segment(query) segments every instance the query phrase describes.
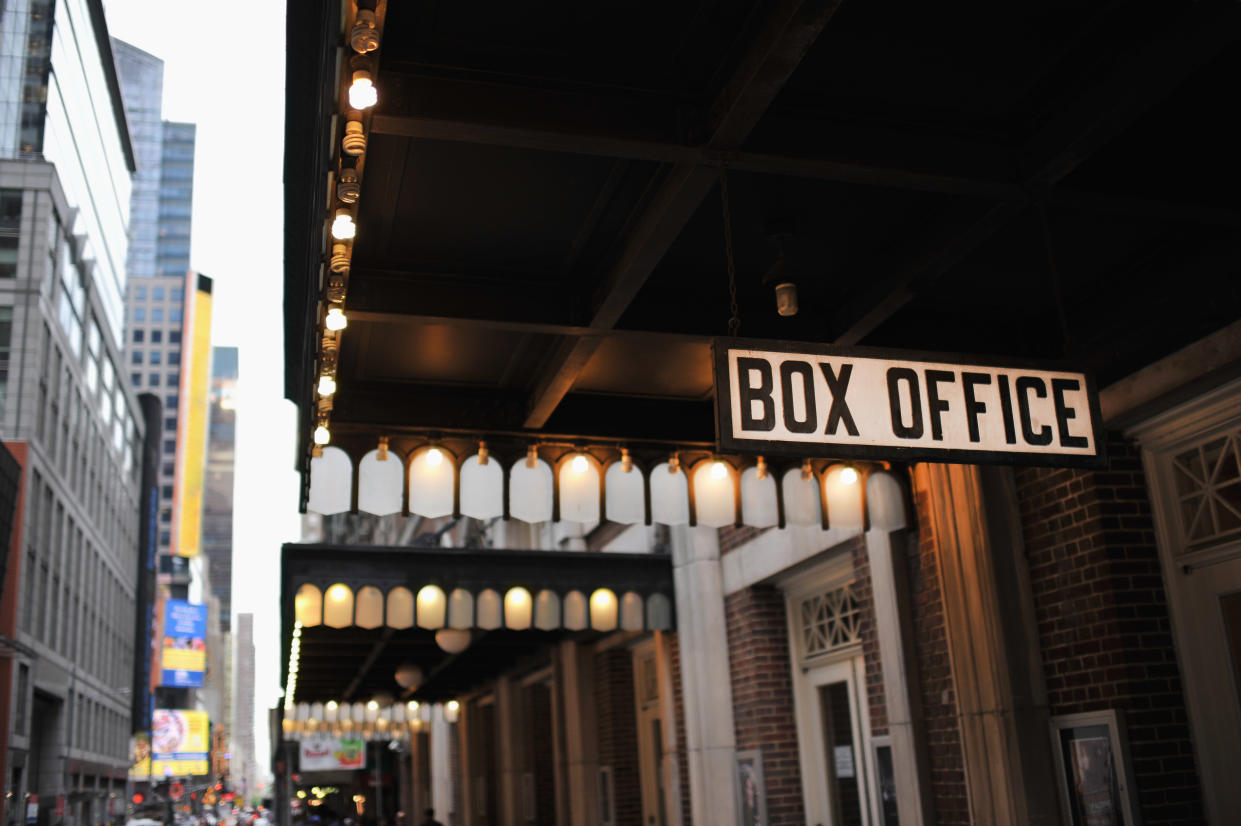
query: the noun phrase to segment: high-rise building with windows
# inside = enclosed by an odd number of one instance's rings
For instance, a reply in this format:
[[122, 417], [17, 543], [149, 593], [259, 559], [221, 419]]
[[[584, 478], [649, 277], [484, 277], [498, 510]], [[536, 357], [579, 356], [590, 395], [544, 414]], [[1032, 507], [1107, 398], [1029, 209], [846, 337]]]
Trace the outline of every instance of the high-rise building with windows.
[[159, 554], [168, 554], [172, 549], [177, 440], [182, 401], [180, 391], [182, 347], [187, 312], [186, 295], [194, 289], [189, 260], [194, 165], [195, 125], [162, 121], [163, 60], [122, 41], [113, 40], [126, 110], [134, 131], [138, 167], [131, 204], [129, 282], [126, 300], [128, 335], [124, 343], [126, 369], [133, 387], [160, 397], [163, 406], [157, 539]]
[[210, 561], [211, 592], [220, 602], [220, 622], [225, 633], [230, 629], [232, 562], [232, 544], [236, 403], [236, 386], [238, 378], [238, 347], [213, 347], [212, 351], [211, 378], [209, 401], [209, 422], [204, 489], [201, 551]]
[[100, 0], [19, 0], [0, 5], [0, 308], [0, 436], [23, 460], [21, 506], [5, 580], [16, 597], [15, 632], [6, 636], [0, 658], [10, 679], [11, 728], [0, 752], [0, 774], [5, 786], [5, 822], [52, 823], [59, 808], [77, 824], [99, 823], [121, 813], [135, 676], [135, 585], [139, 568], [139, 490], [143, 417], [135, 395], [123, 376], [124, 296], [131, 180], [136, 164]]
[[158, 242], [156, 252], [157, 273], [161, 276], [184, 276], [190, 267], [190, 246], [196, 128], [194, 124], [164, 121], [162, 125], [158, 211]]

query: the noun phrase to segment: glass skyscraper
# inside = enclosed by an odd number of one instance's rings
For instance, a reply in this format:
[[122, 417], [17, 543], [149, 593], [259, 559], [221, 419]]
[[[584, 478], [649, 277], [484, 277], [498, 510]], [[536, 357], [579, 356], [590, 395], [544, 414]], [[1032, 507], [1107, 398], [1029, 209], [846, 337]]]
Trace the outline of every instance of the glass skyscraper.
[[176, 456], [183, 399], [180, 392], [187, 295], [192, 293], [194, 281], [190, 280], [190, 246], [196, 125], [162, 120], [163, 61], [130, 44], [115, 39], [111, 42], [116, 55], [126, 109], [133, 131], [138, 166], [131, 205], [129, 272], [130, 281], [126, 296], [127, 338], [124, 344], [126, 368], [133, 387], [159, 396], [163, 404], [158, 520], [158, 551], [168, 555], [172, 542]]

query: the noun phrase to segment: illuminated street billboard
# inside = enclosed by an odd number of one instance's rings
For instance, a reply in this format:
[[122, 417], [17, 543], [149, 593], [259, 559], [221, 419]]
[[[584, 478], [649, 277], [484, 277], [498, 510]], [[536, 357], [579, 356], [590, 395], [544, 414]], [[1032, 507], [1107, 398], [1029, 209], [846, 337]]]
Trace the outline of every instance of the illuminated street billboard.
[[168, 600], [165, 605], [161, 657], [161, 685], [171, 687], [202, 687], [206, 668], [206, 641], [207, 607], [203, 605], [194, 605], [182, 600]]
[[175, 490], [174, 517], [175, 526], [173, 551], [176, 555], [187, 557], [197, 556], [200, 550], [209, 407], [208, 403], [211, 353], [210, 339], [212, 302], [212, 279], [191, 272], [189, 285], [197, 288], [186, 291], [193, 301], [187, 300], [185, 328], [185, 336], [188, 352], [183, 361], [180, 390], [181, 401], [178, 422], [177, 467]]
[[153, 734], [150, 746], [150, 757], [145, 757], [140, 744], [135, 755], [137, 761], [131, 766], [130, 777], [136, 779], [208, 775], [209, 722], [207, 713], [203, 711], [156, 709], [153, 716]]

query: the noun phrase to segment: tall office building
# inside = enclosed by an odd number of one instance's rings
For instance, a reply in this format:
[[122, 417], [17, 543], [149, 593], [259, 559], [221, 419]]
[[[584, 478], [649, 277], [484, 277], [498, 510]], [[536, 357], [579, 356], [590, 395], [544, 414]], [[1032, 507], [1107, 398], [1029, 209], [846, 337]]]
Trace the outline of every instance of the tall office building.
[[172, 549], [177, 440], [182, 401], [180, 391], [182, 342], [187, 314], [186, 298], [196, 286], [189, 272], [195, 125], [162, 121], [163, 60], [122, 41], [113, 40], [127, 114], [133, 129], [138, 166], [131, 203], [130, 252], [127, 263], [130, 280], [126, 298], [129, 333], [125, 345], [125, 359], [132, 385], [160, 397], [163, 407], [158, 516], [158, 552], [165, 556]]
[[164, 121], [162, 125], [158, 211], [158, 241], [156, 251], [156, 269], [159, 276], [184, 277], [190, 268], [190, 246], [196, 128], [194, 124]]
[[134, 679], [135, 582], [139, 571], [139, 486], [143, 412], [122, 374], [123, 304], [131, 178], [136, 166], [100, 0], [23, 0], [0, 5], [0, 224], [0, 352], [8, 357], [0, 374], [0, 437], [24, 456], [21, 522], [5, 579], [17, 594], [16, 629], [0, 656], [12, 678], [9, 738], [2, 755], [7, 822], [52, 823], [59, 809], [82, 825], [107, 819], [123, 801]]
[[237, 618], [237, 625], [234, 636], [236, 645], [234, 659], [235, 666], [234, 673], [235, 678], [233, 698], [234, 705], [232, 778], [234, 787], [248, 799], [256, 793], [260, 770], [256, 763], [254, 731], [255, 727], [254, 710], [254, 692], [255, 656], [253, 630], [253, 613], [240, 613]]
[[234, 347], [214, 347], [212, 351], [212, 360], [209, 405], [209, 424], [203, 506], [202, 539], [201, 549], [210, 561], [211, 592], [220, 602], [220, 623], [226, 633], [230, 628], [232, 560], [233, 501], [234, 480], [236, 383], [238, 378], [238, 349]]

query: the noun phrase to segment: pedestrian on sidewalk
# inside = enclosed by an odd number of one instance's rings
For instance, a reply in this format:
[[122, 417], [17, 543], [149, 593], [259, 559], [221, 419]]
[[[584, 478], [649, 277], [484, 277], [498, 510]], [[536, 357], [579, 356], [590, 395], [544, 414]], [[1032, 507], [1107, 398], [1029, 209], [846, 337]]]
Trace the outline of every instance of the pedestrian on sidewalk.
[[434, 809], [429, 808], [424, 811], [424, 821], [418, 826], [443, 826], [443, 824], [434, 819]]

